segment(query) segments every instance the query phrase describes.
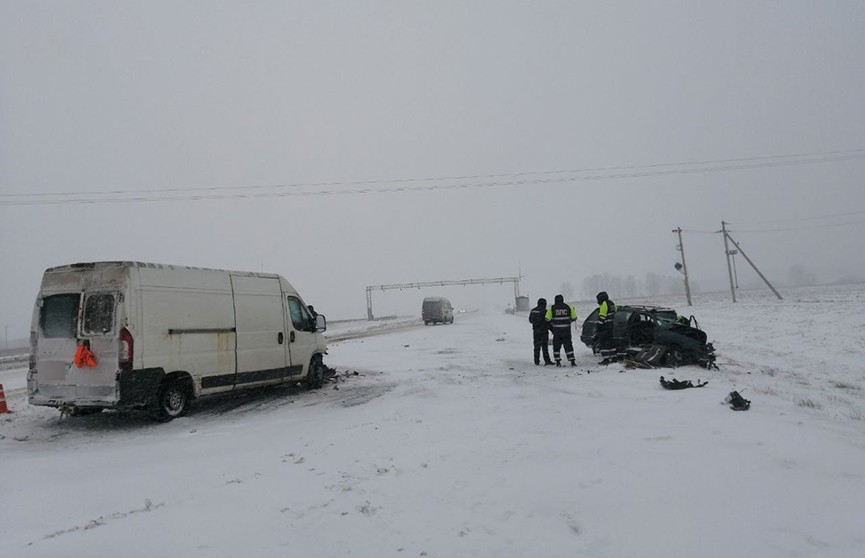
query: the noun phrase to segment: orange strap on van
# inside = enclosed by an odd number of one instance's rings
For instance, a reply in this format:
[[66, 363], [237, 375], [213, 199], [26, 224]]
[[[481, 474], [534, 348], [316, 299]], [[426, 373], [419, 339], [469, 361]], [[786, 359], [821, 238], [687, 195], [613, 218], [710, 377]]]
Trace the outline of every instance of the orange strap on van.
[[86, 346], [82, 344], [78, 346], [72, 362], [79, 368], [86, 366], [90, 367], [94, 367], [98, 364], [96, 358], [92, 351]]

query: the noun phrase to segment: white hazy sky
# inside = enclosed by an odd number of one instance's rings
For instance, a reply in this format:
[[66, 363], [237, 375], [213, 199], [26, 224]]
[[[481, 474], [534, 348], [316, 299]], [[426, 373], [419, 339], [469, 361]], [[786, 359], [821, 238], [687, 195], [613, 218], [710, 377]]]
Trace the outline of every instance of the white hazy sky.
[[[281, 273], [330, 319], [365, 315], [365, 285], [525, 274], [522, 293], [550, 298], [568, 281], [579, 289], [584, 276], [605, 272], [622, 275], [675, 274], [675, 226], [683, 227], [691, 276], [703, 286], [725, 288], [726, 269], [721, 240], [713, 232], [725, 219], [767, 276], [782, 284], [792, 265], [803, 265], [824, 282], [848, 275], [865, 277], [865, 117], [865, 4], [858, 2], [413, 2], [5, 1], [0, 6], [0, 319], [12, 336], [25, 336], [41, 273], [46, 267], [79, 261], [134, 260]], [[514, 289], [508, 287], [446, 289], [457, 306], [508, 304]], [[795, 158], [725, 163], [715, 172], [681, 172], [708, 166], [652, 165], [850, 151], [809, 165]], [[210, 200], [41, 204], [98, 197], [70, 194], [116, 192], [135, 197], [204, 195]], [[415, 310], [428, 291], [375, 295], [377, 314]], [[271, 197], [211, 199], [240, 194], [278, 194]], [[384, 192], [379, 189], [431, 187], [440, 189]]]

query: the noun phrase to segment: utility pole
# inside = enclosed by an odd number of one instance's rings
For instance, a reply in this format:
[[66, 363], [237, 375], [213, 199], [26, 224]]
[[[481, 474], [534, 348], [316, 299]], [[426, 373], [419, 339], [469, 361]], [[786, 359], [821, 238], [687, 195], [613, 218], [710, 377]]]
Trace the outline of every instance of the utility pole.
[[674, 267], [683, 274], [686, 297], [688, 306], [692, 305], [688, 274], [687, 269], [682, 238], [682, 231], [681, 226], [671, 232], [678, 233], [678, 241], [679, 243], [676, 248], [681, 254], [681, 264], [677, 263]]
[[731, 264], [731, 253], [729, 249], [728, 240], [728, 235], [726, 229], [726, 223], [722, 220], [722, 231], [724, 238], [724, 244], [728, 270], [732, 300], [735, 304], [736, 300], [736, 297]]
[[732, 250], [730, 251], [731, 255], [731, 258], [733, 266], [733, 272], [735, 283], [735, 288], [737, 289], [739, 288], [738, 281], [737, 269], [735, 261], [735, 255], [739, 254], [738, 250]]
[[725, 245], [727, 237], [731, 241], [737, 250], [746, 260], [776, 296], [780, 300], [784, 299], [783, 298], [768, 280], [760, 271], [747, 255], [741, 248], [741, 247], [735, 240], [730, 237], [728, 232], [724, 229], [725, 239]]

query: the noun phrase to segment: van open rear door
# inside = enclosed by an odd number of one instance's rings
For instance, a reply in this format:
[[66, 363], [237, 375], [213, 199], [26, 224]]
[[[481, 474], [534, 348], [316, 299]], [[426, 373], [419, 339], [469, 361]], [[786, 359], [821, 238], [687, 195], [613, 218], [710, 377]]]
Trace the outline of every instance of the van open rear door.
[[[38, 326], [38, 343], [36, 349], [36, 376], [30, 395], [31, 403], [56, 406], [69, 405], [79, 407], [110, 407], [116, 404], [119, 396], [116, 381], [120, 343], [118, 337], [118, 319], [117, 312], [120, 294], [112, 291], [96, 291], [94, 292], [58, 293], [44, 296], [40, 302]], [[89, 364], [76, 365], [74, 360], [78, 346], [86, 343], [94, 356]]]

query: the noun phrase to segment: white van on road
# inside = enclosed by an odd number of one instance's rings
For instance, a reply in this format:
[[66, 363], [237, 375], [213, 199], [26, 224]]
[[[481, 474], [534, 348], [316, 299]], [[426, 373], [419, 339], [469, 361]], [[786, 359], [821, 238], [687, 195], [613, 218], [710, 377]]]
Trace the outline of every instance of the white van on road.
[[[287, 280], [276, 274], [228, 271], [138, 262], [92, 262], [53, 267], [45, 271], [33, 313], [28, 390], [30, 404], [56, 407], [77, 413], [101, 410], [147, 408], [162, 421], [184, 415], [191, 400], [201, 396], [287, 382], [305, 382], [312, 390], [323, 385], [326, 319], [321, 315], [313, 317], [300, 296]], [[79, 345], [87, 344], [95, 357], [95, 366], [78, 366], [72, 362]]]

